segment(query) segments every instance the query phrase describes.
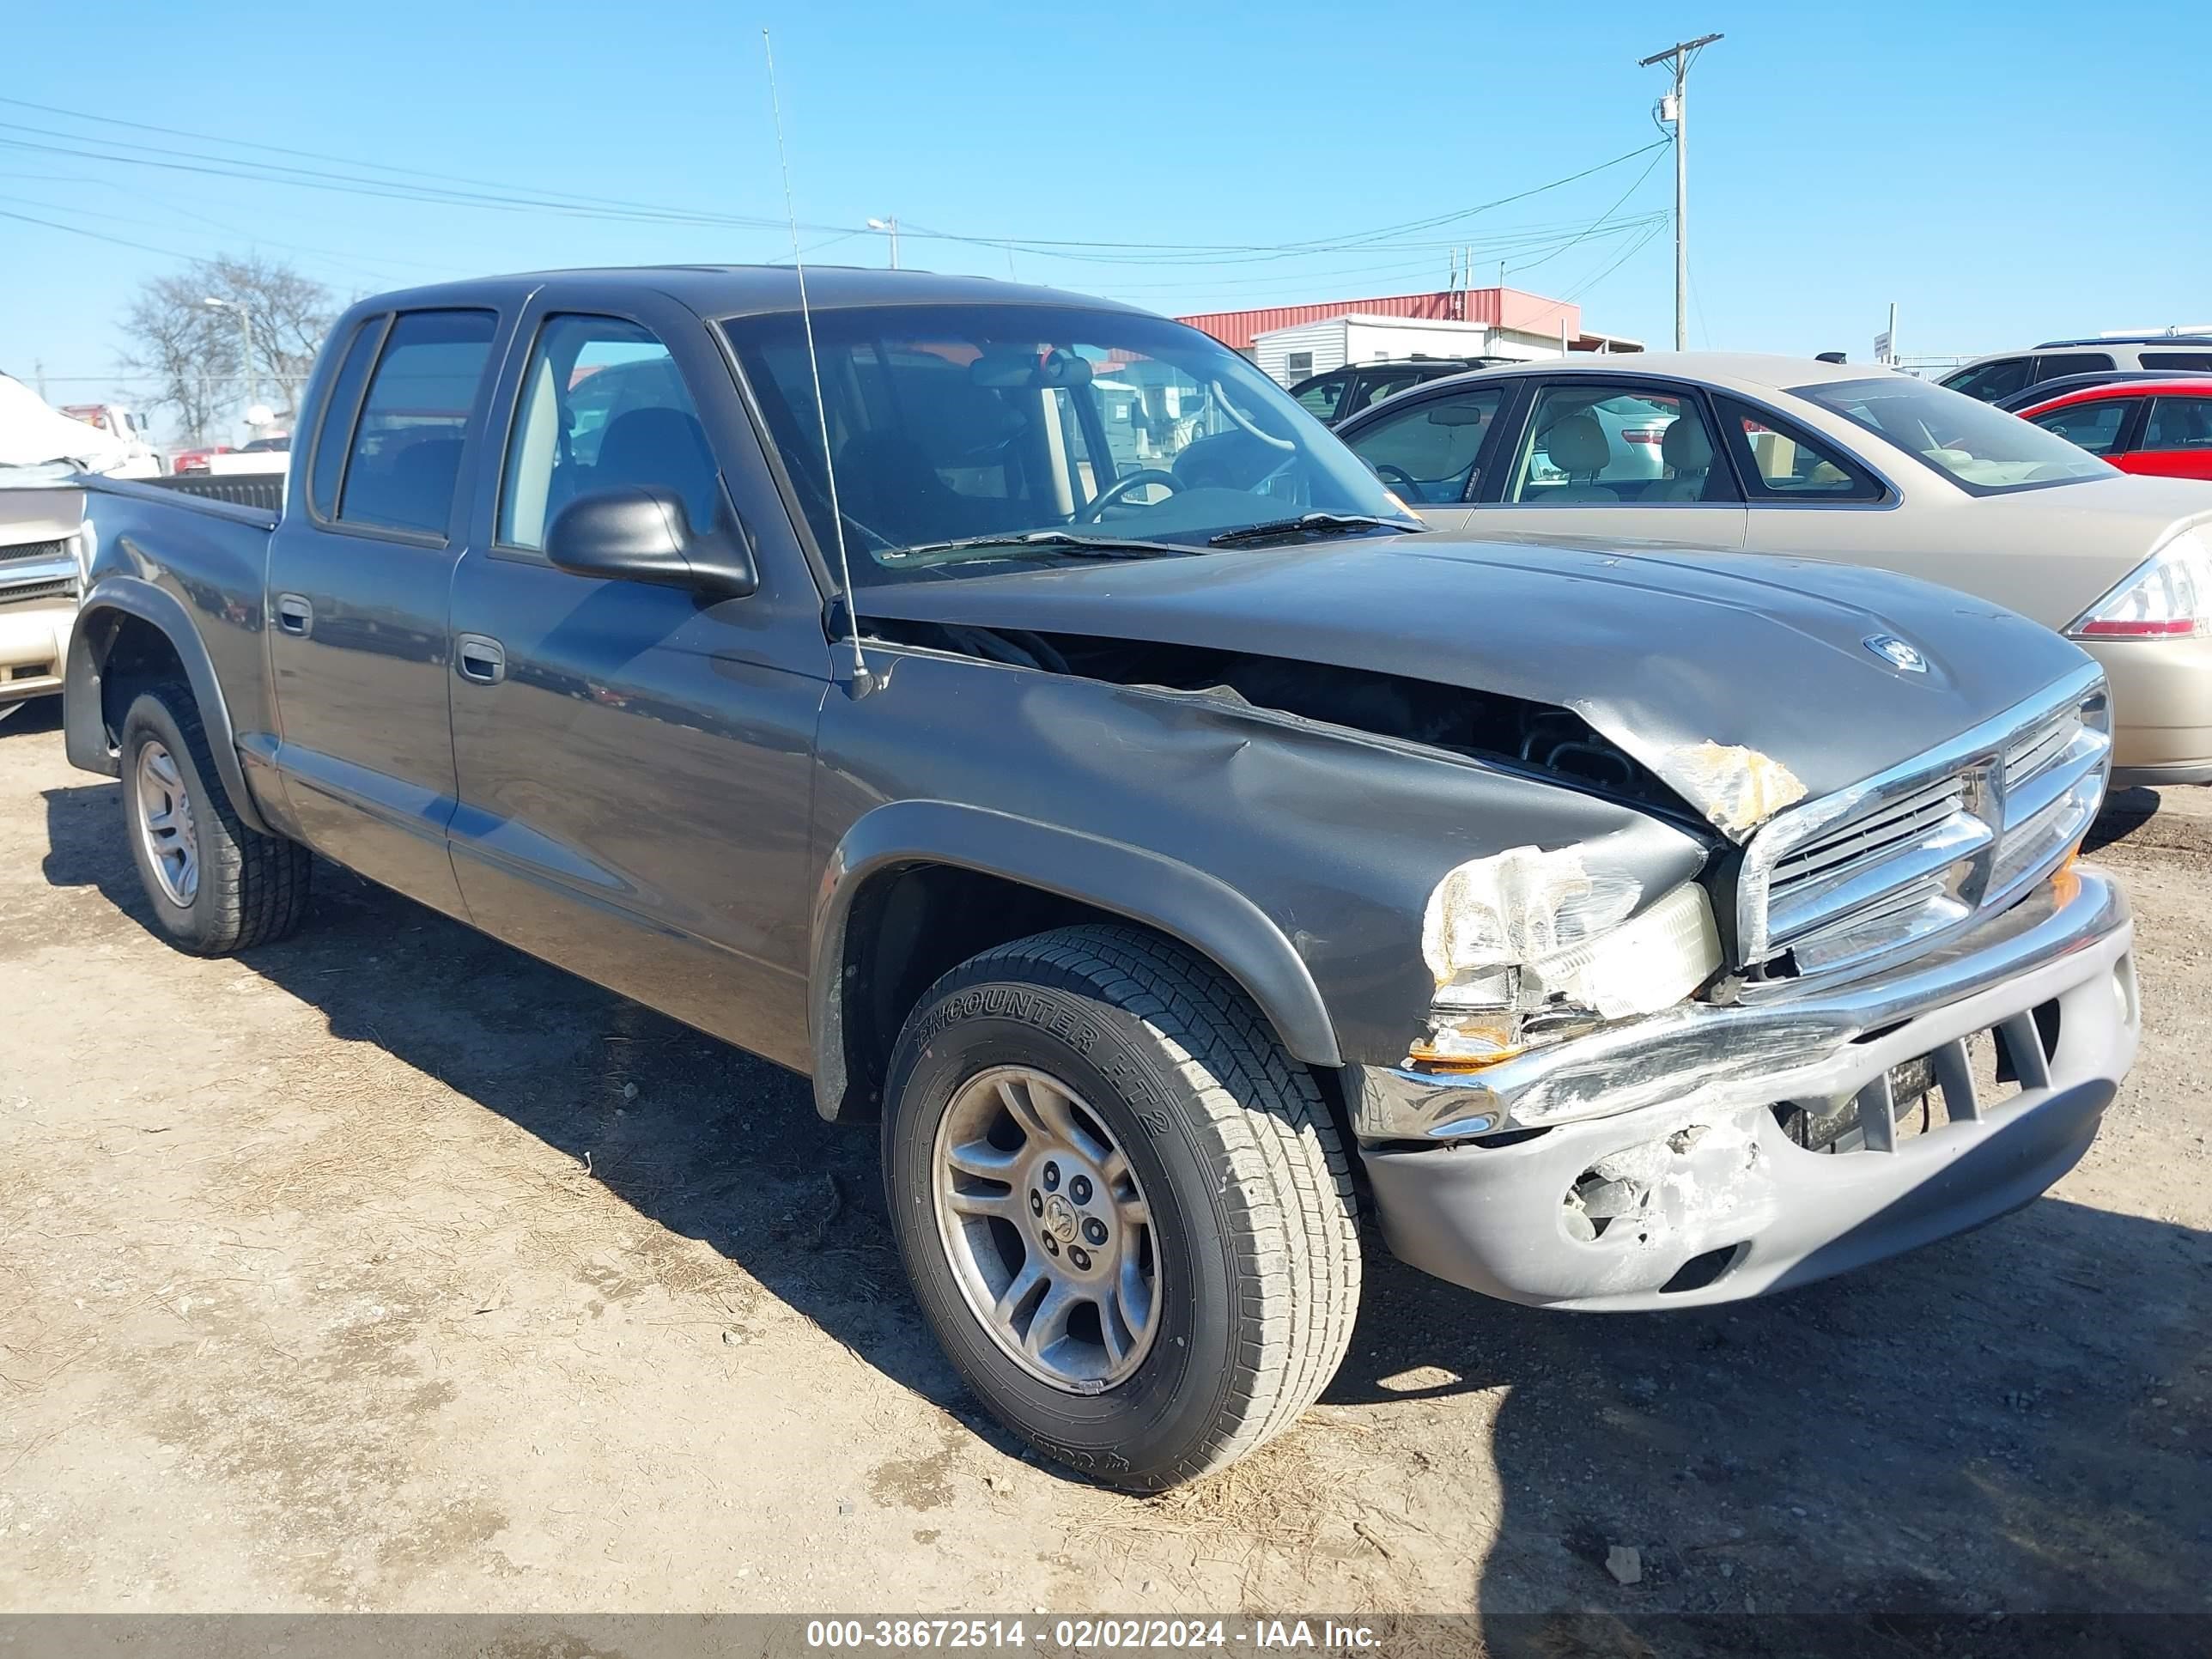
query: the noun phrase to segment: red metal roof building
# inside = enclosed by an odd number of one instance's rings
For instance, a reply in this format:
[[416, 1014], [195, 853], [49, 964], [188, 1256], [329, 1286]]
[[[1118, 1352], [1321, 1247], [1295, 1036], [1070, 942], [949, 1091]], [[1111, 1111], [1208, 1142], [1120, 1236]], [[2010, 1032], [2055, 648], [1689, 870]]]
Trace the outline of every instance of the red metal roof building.
[[1641, 343], [1617, 337], [1583, 332], [1578, 305], [1503, 287], [1443, 291], [1188, 315], [1177, 319], [1203, 330], [1235, 349], [1249, 354], [1256, 336], [1280, 329], [1351, 315], [1398, 317], [1478, 325], [1557, 343], [1564, 325], [1571, 349], [1641, 349]]

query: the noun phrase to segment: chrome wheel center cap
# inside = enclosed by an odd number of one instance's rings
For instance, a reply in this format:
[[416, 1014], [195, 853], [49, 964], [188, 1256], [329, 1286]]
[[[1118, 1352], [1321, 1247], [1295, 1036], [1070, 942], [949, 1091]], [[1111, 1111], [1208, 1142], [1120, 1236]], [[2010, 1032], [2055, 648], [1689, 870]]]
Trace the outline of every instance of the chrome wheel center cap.
[[1045, 1200], [1042, 1218], [1045, 1228], [1063, 1243], [1073, 1243], [1079, 1225], [1076, 1208], [1066, 1196], [1055, 1193]]

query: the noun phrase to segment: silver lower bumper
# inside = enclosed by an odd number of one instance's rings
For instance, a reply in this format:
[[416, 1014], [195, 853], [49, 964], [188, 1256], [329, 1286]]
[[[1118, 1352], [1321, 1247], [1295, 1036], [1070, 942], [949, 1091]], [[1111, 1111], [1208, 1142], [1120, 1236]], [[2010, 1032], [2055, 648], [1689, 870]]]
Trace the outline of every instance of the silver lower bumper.
[[[2074, 873], [1905, 972], [1872, 983], [1737, 1006], [1679, 1009], [1457, 1079], [1370, 1066], [1349, 1068], [1354, 1120], [1386, 1237], [1399, 1256], [1440, 1276], [1508, 1299], [1589, 1309], [1657, 1308], [1735, 1299], [1830, 1275], [1972, 1226], [2032, 1200], [2078, 1161], [2134, 1055], [2139, 1036], [2129, 909], [2122, 890], [2103, 872], [2077, 866]], [[1893, 1067], [1929, 1056], [1941, 1073], [1966, 1038], [2004, 1029], [2026, 1085], [2010, 1099], [1901, 1139], [1885, 1133], [1879, 1103]], [[1784, 1133], [1775, 1103], [1858, 1096], [1871, 1114], [1865, 1147], [1839, 1154], [1805, 1150]], [[1633, 1206], [1588, 1238], [1568, 1195], [1593, 1177]], [[1480, 1146], [1462, 1126], [1484, 1120], [1539, 1132]], [[2056, 1042], [2037, 1042], [2034, 1010], [2056, 1008]]]

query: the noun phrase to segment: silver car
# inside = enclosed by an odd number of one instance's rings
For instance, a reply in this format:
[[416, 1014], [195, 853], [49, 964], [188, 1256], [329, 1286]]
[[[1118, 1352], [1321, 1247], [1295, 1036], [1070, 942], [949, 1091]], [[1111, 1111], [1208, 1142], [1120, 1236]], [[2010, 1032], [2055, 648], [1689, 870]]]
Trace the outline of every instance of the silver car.
[[[2202, 481], [2129, 476], [2061, 438], [1972, 398], [1887, 369], [1764, 356], [1688, 353], [1587, 357], [1485, 370], [1422, 386], [1341, 425], [1337, 434], [1431, 526], [1453, 532], [1559, 539], [1613, 550], [1685, 546], [1781, 554], [1885, 568], [1935, 581], [2019, 611], [2075, 640], [2104, 665], [2115, 700], [2117, 781], [2155, 784], [2212, 781], [2212, 486]], [[1646, 405], [1662, 416], [1656, 444], [1613, 431], [1604, 411]]]

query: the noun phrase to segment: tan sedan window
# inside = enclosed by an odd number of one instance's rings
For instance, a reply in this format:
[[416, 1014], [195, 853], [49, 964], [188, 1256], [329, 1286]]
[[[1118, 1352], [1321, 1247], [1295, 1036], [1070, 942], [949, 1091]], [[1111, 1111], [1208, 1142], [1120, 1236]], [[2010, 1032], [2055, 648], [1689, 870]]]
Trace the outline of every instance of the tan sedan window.
[[1594, 384], [1577, 378], [1542, 389], [1508, 489], [1507, 500], [1522, 505], [1680, 504], [1735, 499], [1705, 418], [1691, 400], [1658, 390]]
[[1883, 495], [1881, 484], [1832, 447], [1799, 428], [1734, 398], [1717, 398], [1736, 459], [1755, 496], [1778, 500], [1875, 501]]

